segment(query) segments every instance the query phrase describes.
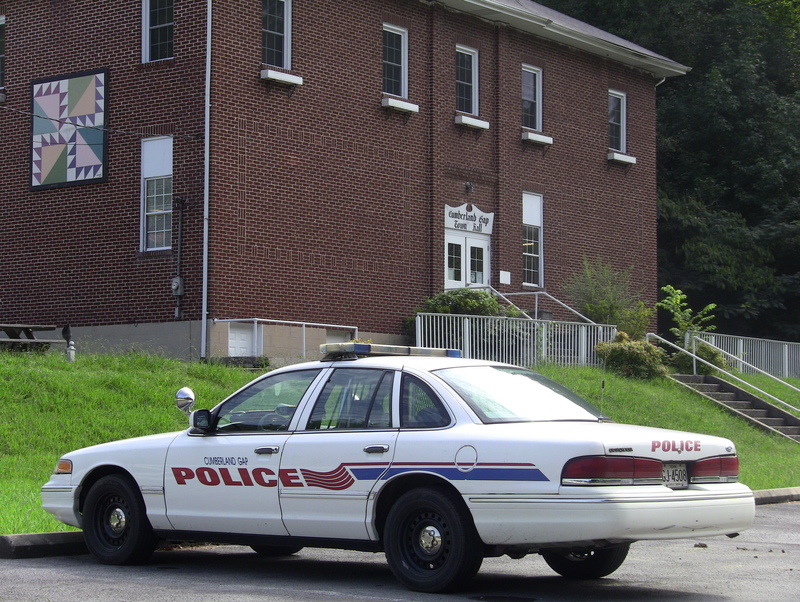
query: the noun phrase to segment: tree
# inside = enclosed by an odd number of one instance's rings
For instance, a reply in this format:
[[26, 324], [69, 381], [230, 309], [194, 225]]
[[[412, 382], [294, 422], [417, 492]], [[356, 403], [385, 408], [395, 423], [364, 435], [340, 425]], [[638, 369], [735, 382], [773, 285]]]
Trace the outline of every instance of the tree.
[[662, 285], [670, 283], [688, 292], [700, 304], [719, 303], [720, 325], [726, 332], [783, 338], [800, 338], [800, 275], [800, 33], [800, 0], [619, 0], [613, 3], [602, 0], [543, 0], [544, 4], [640, 44], [693, 68], [688, 75], [670, 79], [658, 87], [659, 181], [659, 279]]

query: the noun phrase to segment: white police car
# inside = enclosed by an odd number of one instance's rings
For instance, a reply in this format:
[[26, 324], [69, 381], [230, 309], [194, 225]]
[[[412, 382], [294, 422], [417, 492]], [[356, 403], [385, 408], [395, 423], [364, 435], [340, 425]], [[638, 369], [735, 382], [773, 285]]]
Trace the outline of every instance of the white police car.
[[[349, 343], [326, 347], [327, 359], [274, 370], [248, 384], [213, 409], [192, 411], [189, 430], [109, 443], [74, 451], [61, 458], [51, 479], [42, 488], [43, 507], [65, 523], [82, 528], [88, 549], [103, 563], [122, 564], [146, 561], [160, 540], [242, 543], [267, 556], [292, 554], [305, 545], [385, 552], [391, 570], [405, 586], [418, 591], [441, 591], [462, 585], [478, 571], [484, 557], [506, 554], [514, 558], [538, 552], [557, 573], [572, 578], [598, 578], [617, 570], [633, 541], [731, 534], [750, 527], [754, 516], [753, 492], [738, 482], [738, 461], [733, 442], [717, 437], [613, 423], [593, 407], [560, 386], [528, 370], [493, 362], [453, 358], [445, 351]], [[178, 405], [189, 406], [194, 402], [190, 389], [180, 390]]]

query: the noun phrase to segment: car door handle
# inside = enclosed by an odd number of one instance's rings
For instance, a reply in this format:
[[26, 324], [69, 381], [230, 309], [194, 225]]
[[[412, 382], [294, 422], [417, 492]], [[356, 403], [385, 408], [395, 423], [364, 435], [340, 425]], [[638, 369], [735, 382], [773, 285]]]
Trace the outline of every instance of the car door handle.
[[383, 444], [378, 445], [370, 445], [365, 447], [364, 450], [367, 453], [385, 453], [389, 451], [389, 445]]
[[263, 455], [270, 455], [275, 454], [279, 452], [279, 446], [265, 446], [263, 447], [259, 447], [254, 450], [256, 454]]

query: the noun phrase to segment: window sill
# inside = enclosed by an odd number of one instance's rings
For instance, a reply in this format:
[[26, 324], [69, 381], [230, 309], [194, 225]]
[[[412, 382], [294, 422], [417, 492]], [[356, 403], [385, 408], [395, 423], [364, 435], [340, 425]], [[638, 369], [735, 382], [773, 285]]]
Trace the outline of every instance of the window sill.
[[136, 69], [140, 71], [146, 71], [167, 68], [175, 64], [175, 60], [173, 56], [169, 58], [161, 59], [153, 61], [145, 61], [136, 65]]
[[615, 151], [609, 151], [607, 157], [608, 161], [628, 165], [634, 165], [637, 161], [635, 157], [622, 153]]
[[553, 138], [539, 133], [527, 130], [523, 130], [521, 136], [522, 141], [529, 142], [533, 144], [544, 145], [548, 146], [553, 144]]
[[273, 69], [268, 68], [260, 71], [260, 79], [275, 83], [291, 86], [298, 86], [303, 85], [303, 78], [299, 76], [294, 75]]
[[487, 121], [465, 115], [456, 115], [454, 121], [455, 124], [464, 126], [480, 130], [488, 130], [490, 127], [490, 123]]
[[404, 113], [419, 113], [419, 106], [415, 104], [392, 97], [383, 97], [381, 100], [381, 106], [386, 109], [392, 110]]
[[141, 250], [137, 252], [137, 258], [142, 259], [149, 258], [172, 257], [172, 248], [162, 248], [161, 249]]

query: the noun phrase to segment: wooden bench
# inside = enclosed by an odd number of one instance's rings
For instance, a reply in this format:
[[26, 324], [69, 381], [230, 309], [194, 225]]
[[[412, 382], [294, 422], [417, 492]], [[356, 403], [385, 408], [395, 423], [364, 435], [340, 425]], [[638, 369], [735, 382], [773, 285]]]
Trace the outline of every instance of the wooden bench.
[[41, 338], [36, 337], [36, 332], [49, 332], [57, 330], [57, 326], [45, 325], [5, 324], [0, 324], [0, 331], [6, 335], [6, 338], [0, 337], [0, 350], [21, 351], [45, 351], [49, 348], [51, 344], [69, 344], [65, 339]]

